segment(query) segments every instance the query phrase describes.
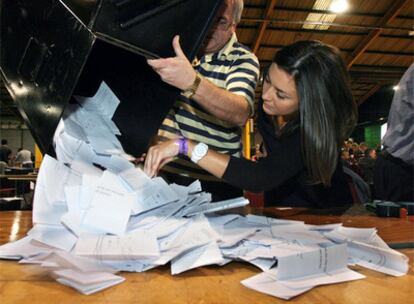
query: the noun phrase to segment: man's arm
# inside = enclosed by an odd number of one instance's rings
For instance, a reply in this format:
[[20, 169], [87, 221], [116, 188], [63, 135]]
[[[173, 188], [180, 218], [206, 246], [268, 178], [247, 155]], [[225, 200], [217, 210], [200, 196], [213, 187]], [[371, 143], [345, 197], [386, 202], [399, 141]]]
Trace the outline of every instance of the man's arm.
[[[197, 90], [192, 99], [199, 103], [202, 107], [215, 116], [220, 119], [240, 126], [244, 125], [249, 116], [251, 111], [249, 103], [245, 97], [218, 87], [206, 79], [202, 78]], [[148, 60], [148, 64], [158, 73], [163, 81], [184, 91], [193, 84], [196, 77], [196, 72], [186, 57], [181, 48], [179, 42], [179, 36], [175, 36], [173, 40], [173, 45], [176, 55], [175, 57], [165, 58], [152, 60]]]
[[204, 108], [219, 119], [226, 121], [239, 126], [243, 126], [245, 124], [251, 113], [250, 106], [246, 98], [218, 87], [206, 79], [202, 77], [200, 84], [195, 94], [192, 99], [196, 101]]

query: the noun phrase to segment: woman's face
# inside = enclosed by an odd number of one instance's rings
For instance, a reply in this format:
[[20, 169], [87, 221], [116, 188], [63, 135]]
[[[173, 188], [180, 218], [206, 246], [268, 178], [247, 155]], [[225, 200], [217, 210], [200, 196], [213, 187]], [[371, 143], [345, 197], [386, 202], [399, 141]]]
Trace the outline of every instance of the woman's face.
[[270, 115], [281, 116], [288, 116], [298, 111], [299, 104], [295, 81], [293, 77], [283, 70], [279, 68], [277, 64], [273, 63], [270, 67], [263, 83], [263, 90], [262, 95], [264, 112]]

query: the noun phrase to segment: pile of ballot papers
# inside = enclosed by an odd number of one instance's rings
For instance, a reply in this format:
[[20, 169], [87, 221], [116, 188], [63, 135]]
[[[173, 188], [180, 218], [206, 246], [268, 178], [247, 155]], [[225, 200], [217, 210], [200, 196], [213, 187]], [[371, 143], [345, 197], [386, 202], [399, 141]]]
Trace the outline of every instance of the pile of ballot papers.
[[237, 214], [218, 215], [216, 211], [244, 206], [249, 202], [243, 197], [211, 204], [211, 194], [202, 191], [199, 182], [195, 182], [187, 187], [166, 183], [161, 177], [151, 178], [130, 162], [131, 157], [125, 154], [116, 136], [119, 132], [111, 118], [119, 102], [109, 88], [103, 83], [97, 94], [90, 98], [78, 98], [79, 105], [72, 105], [66, 112], [55, 135], [54, 141], [57, 159], [45, 155], [38, 175], [33, 206], [33, 227], [23, 239], [0, 246], [0, 258], [17, 260], [23, 264], [36, 264], [49, 270], [52, 277], [60, 283], [76, 289], [85, 294], [90, 294], [123, 282], [124, 278], [117, 274], [122, 271], [141, 272], [170, 263], [172, 276], [205, 265], [224, 265], [235, 260], [255, 265], [262, 272], [241, 282], [245, 287], [288, 300], [317, 286], [365, 278], [347, 266], [358, 265], [394, 276], [405, 275], [408, 270], [408, 257], [388, 247], [378, 235], [375, 228], [367, 229], [347, 228], [339, 224], [315, 226], [299, 221], [283, 220], [253, 215], [242, 216]]

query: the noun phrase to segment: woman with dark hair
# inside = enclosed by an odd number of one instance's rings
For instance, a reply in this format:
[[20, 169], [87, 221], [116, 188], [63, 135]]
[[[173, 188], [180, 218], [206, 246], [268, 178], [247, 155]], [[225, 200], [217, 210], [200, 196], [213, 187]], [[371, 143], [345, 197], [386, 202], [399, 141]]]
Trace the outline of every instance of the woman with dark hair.
[[353, 203], [346, 176], [343, 172], [340, 160], [340, 150], [343, 142], [348, 137], [356, 122], [357, 113], [356, 106], [351, 93], [346, 67], [337, 49], [317, 41], [299, 41], [280, 50], [275, 56], [271, 65], [264, 74], [262, 98], [259, 102], [258, 127], [263, 137], [268, 156], [257, 162], [236, 158], [213, 151], [204, 144], [191, 141], [181, 137], [177, 139], [164, 142], [150, 148], [146, 157], [144, 169], [151, 176], [155, 175], [162, 166], [177, 156], [188, 157], [204, 169], [233, 185], [252, 192], [272, 191], [271, 200], [267, 205], [290, 206], [299, 206], [319, 208], [345, 207]]

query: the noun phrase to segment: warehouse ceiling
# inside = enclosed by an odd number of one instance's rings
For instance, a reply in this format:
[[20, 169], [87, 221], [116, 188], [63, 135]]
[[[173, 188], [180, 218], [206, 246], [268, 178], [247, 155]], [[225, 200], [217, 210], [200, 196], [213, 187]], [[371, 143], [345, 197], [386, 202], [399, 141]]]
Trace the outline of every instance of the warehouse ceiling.
[[[361, 104], [378, 91], [397, 84], [400, 77], [413, 61], [414, 57], [414, 0], [349, 0], [349, 9], [343, 13], [334, 13], [328, 10], [332, 0], [245, 0], [245, 7], [242, 18], [237, 30], [239, 41], [250, 47], [258, 57], [262, 67], [269, 65], [276, 51], [284, 46], [299, 40], [313, 39], [334, 45], [340, 49], [348, 67], [351, 77], [353, 94], [357, 102]], [[0, 120], [17, 119], [21, 120], [20, 116], [3, 83], [0, 83]]]
[[365, 101], [382, 87], [395, 85], [414, 59], [414, 10], [412, 0], [348, 0], [349, 6], [347, 12], [335, 14], [328, 10], [332, 0], [245, 0], [245, 7], [242, 20], [238, 27], [238, 35], [240, 42], [250, 46], [258, 57], [262, 67], [268, 65], [276, 51], [284, 46], [299, 40], [315, 39], [333, 45], [340, 49], [348, 67], [351, 76], [353, 94], [359, 105]]

